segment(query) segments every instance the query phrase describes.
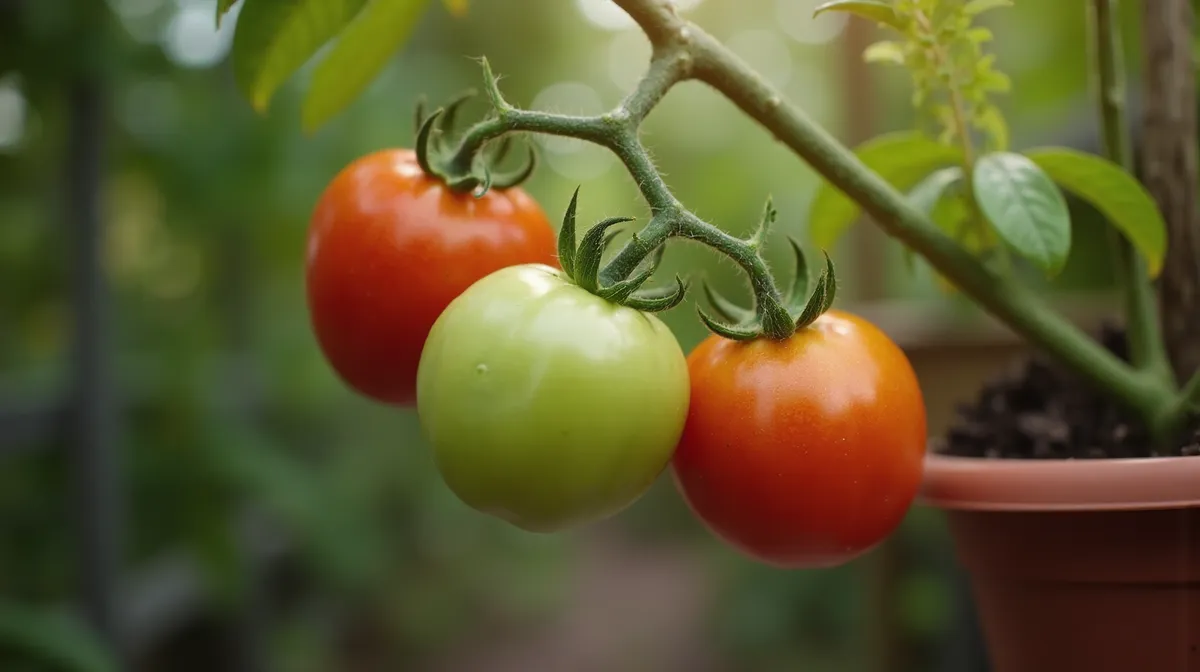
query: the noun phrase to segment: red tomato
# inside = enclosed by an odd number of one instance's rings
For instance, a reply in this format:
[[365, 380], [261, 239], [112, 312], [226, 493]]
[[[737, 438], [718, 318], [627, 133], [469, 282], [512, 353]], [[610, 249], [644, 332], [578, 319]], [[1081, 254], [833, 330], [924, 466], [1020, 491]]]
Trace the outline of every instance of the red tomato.
[[882, 331], [859, 317], [831, 310], [784, 342], [761, 339], [738, 342], [711, 335], [690, 354], [691, 401], [684, 431], [673, 459], [675, 480], [692, 511], [719, 537], [750, 556], [775, 566], [798, 568], [826, 567], [841, 564], [869, 550], [894, 530], [903, 519], [920, 486], [927, 437], [925, 408], [918, 380], [905, 355]]
[[388, 404], [409, 405], [415, 400], [416, 370], [429, 329], [446, 306], [474, 282], [500, 268], [525, 263], [556, 264], [555, 231], [537, 203], [519, 188], [488, 192], [481, 198], [449, 190], [441, 181], [423, 173], [412, 150], [394, 149], [372, 153], [351, 163], [331, 181], [315, 207], [308, 236], [307, 267], [307, 296], [313, 328], [326, 359], [345, 383], [367, 396]]

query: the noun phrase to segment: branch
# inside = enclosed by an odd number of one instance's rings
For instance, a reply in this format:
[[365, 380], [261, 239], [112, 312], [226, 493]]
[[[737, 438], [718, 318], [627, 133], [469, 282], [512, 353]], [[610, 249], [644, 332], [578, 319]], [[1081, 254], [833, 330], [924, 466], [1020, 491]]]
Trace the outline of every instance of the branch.
[[512, 132], [533, 132], [572, 137], [606, 147], [618, 157], [634, 180], [651, 211], [650, 222], [618, 252], [601, 272], [601, 280], [610, 284], [627, 278], [647, 256], [673, 236], [680, 236], [699, 241], [727, 255], [750, 276], [759, 322], [768, 337], [785, 339], [795, 332], [795, 321], [790, 319], [783, 297], [759, 252], [757, 241], [743, 241], [706, 222], [686, 209], [671, 192], [640, 140], [638, 133], [641, 122], [674, 85], [690, 75], [693, 59], [684, 42], [673, 40], [656, 45], [649, 67], [633, 92], [615, 109], [600, 116], [576, 117], [518, 109], [505, 101], [486, 58], [482, 62], [487, 90], [496, 115], [478, 123], [465, 132], [450, 162], [458, 169], [468, 169], [477, 154], [487, 142]]
[[1149, 421], [1174, 399], [1170, 385], [1136, 371], [1057, 314], [1026, 289], [986, 268], [907, 202], [903, 195], [866, 167], [856, 156], [798, 109], [785, 101], [782, 95], [717, 40], [675, 14], [664, 0], [613, 0], [636, 20], [658, 50], [684, 43], [694, 59], [694, 76], [714, 87], [861, 206], [885, 232], [919, 253], [960, 289], [1024, 337], [1043, 348]]

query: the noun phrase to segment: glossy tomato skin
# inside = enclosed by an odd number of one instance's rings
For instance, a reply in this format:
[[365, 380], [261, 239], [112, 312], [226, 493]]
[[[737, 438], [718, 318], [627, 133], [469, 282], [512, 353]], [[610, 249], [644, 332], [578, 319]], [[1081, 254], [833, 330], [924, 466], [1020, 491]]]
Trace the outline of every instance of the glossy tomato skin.
[[414, 401], [416, 372], [422, 347], [431, 325], [451, 300], [477, 280], [499, 268], [522, 263], [555, 263], [555, 231], [537, 203], [519, 188], [488, 192], [481, 198], [452, 192], [439, 180], [425, 176], [411, 150], [395, 149], [371, 153], [351, 163], [331, 181], [315, 206], [308, 235], [306, 279], [310, 318], [323, 354], [344, 382], [361, 393], [384, 403], [407, 405]]
[[692, 511], [720, 538], [750, 556], [771, 565], [798, 569], [839, 565], [873, 548], [900, 524], [920, 486], [927, 436], [925, 407], [918, 381], [906, 356], [882, 331], [859, 317], [832, 310], [786, 341], [756, 340], [739, 343], [711, 335], [688, 356], [692, 393], [687, 423], [672, 464], [676, 483]]
[[560, 270], [535, 264], [506, 268], [485, 277], [453, 301], [432, 328], [419, 368], [417, 409], [423, 433], [434, 449], [435, 462], [449, 488], [466, 504], [531, 532], [551, 532], [612, 516], [639, 498], [665, 469], [680, 436], [687, 413], [689, 391], [686, 359], [672, 333], [657, 317], [605, 301], [572, 284]]

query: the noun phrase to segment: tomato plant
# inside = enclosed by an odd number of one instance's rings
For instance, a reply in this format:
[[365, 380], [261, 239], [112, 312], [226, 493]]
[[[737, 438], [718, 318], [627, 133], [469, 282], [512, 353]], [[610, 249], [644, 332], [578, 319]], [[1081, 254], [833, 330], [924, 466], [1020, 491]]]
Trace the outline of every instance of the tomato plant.
[[[665, 469], [684, 426], [689, 394], [686, 359], [672, 333], [657, 317], [641, 310], [661, 310], [675, 305], [683, 296], [682, 286], [658, 295], [636, 294], [630, 283], [600, 287], [597, 270], [605, 230], [623, 219], [606, 220], [586, 233], [577, 254], [574, 248], [574, 198], [560, 234], [561, 270], [537, 263], [509, 267], [488, 275], [451, 302], [433, 326], [423, 352], [418, 373], [417, 405], [422, 430], [434, 449], [436, 463], [448, 487], [466, 504], [530, 531], [548, 532], [613, 515], [636, 500]], [[655, 259], [642, 275], [642, 282], [652, 273]]]
[[783, 342], [759, 338], [739, 343], [713, 334], [688, 356], [692, 403], [673, 465], [675, 480], [692, 510], [716, 535], [750, 555], [776, 566], [817, 567], [843, 563], [877, 544], [901, 522], [919, 487], [926, 444], [926, 415], [919, 383], [905, 355], [883, 332], [860, 317], [830, 310]]
[[539, 205], [519, 187], [492, 189], [480, 196], [451, 190], [438, 176], [427, 174], [413, 150], [393, 149], [371, 153], [351, 163], [332, 180], [315, 206], [308, 238], [307, 295], [313, 329], [327, 361], [349, 386], [374, 399], [393, 404], [411, 404], [415, 398], [416, 369], [427, 333], [444, 308], [473, 282], [500, 268], [526, 262], [554, 263], [554, 230]]

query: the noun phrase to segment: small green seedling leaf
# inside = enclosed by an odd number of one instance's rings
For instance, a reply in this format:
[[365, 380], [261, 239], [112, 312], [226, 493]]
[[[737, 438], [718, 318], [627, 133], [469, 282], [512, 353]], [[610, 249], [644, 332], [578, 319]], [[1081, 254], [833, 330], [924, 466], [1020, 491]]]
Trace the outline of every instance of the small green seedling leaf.
[[1025, 155], [1006, 152], [986, 154], [977, 162], [973, 175], [973, 191], [981, 211], [991, 223], [999, 236], [1011, 249], [1031, 261], [1049, 275], [1057, 274], [1066, 263], [1071, 243], [1071, 226], [1067, 205], [1062, 193], [1047, 174]]
[[[898, 189], [907, 190], [935, 169], [962, 163], [961, 150], [938, 142], [919, 132], [898, 132], [879, 136], [860, 145], [855, 151], [857, 158], [868, 168]], [[813, 243], [823, 249], [831, 248], [860, 215], [861, 210], [857, 204], [830, 183], [823, 181], [816, 194], [809, 211], [810, 235]]]
[[1058, 185], [1092, 205], [1122, 233], [1145, 260], [1151, 278], [1160, 274], [1167, 246], [1166, 224], [1153, 198], [1141, 183], [1118, 165], [1101, 157], [1071, 149], [1050, 147], [1030, 150], [1024, 154], [1042, 169]]
[[407, 40], [426, 7], [429, 0], [370, 0], [346, 27], [332, 50], [317, 68], [303, 105], [302, 119], [305, 130], [312, 132], [349, 105], [374, 78], [400, 46]]
[[1012, 0], [970, 0], [963, 8], [963, 13], [969, 16], [975, 16], [991, 10], [1002, 7], [1009, 7], [1013, 4]]
[[885, 2], [881, 0], [834, 0], [824, 3], [815, 8], [813, 16], [815, 17], [830, 11], [850, 13], [875, 22], [887, 25], [898, 30], [903, 30], [904, 25], [889, 2]]
[[574, 192], [566, 210], [558, 235], [558, 254], [560, 266], [569, 277], [575, 276], [576, 219], [577, 202], [580, 188], [578, 186]]
[[363, 8], [365, 0], [295, 0], [288, 2], [273, 0], [247, 0], [239, 16], [232, 49], [234, 75], [239, 88], [257, 112], [264, 114], [277, 90], [324, 45], [339, 33]]

